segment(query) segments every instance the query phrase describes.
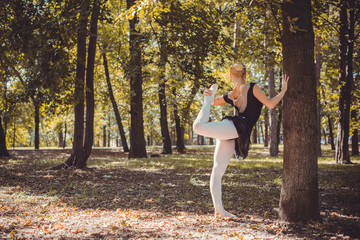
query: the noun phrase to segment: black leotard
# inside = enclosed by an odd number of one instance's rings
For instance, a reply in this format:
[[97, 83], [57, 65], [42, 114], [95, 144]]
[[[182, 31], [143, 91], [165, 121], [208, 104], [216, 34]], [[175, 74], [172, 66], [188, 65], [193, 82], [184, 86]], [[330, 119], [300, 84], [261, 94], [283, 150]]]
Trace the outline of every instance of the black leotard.
[[235, 150], [237, 157], [241, 156], [244, 160], [247, 157], [250, 143], [250, 138], [251, 132], [253, 127], [257, 121], [260, 115], [263, 104], [254, 96], [253, 92], [253, 88], [256, 83], [250, 83], [250, 86], [248, 90], [247, 97], [247, 105], [244, 112], [240, 113], [238, 107], [234, 106], [233, 101], [229, 98], [227, 93], [223, 95], [225, 101], [233, 106], [236, 110], [235, 116], [226, 116], [225, 119], [231, 120], [234, 124], [238, 133], [239, 137], [235, 139]]

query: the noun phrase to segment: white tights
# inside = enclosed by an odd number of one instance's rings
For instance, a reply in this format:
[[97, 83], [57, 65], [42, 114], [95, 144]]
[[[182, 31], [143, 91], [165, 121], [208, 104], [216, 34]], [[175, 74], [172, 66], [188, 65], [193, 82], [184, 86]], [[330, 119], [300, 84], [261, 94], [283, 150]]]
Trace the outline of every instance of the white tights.
[[210, 189], [215, 210], [215, 215], [225, 217], [236, 217], [229, 213], [223, 208], [222, 199], [221, 181], [222, 177], [225, 172], [227, 167], [234, 152], [235, 143], [234, 139], [238, 137], [238, 134], [234, 125], [232, 121], [225, 119], [220, 122], [209, 122], [211, 103], [212, 96], [205, 96], [203, 105], [196, 119], [193, 124], [193, 130], [199, 135], [216, 138], [216, 145], [214, 155], [214, 163], [211, 175], [210, 182]]

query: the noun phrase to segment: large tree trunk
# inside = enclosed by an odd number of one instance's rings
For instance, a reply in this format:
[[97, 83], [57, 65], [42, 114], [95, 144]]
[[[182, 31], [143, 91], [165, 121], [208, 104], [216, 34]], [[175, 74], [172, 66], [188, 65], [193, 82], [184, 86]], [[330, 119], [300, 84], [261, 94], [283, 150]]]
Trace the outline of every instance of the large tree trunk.
[[39, 111], [40, 107], [38, 102], [37, 101], [33, 101], [34, 107], [34, 114], [35, 130], [35, 142], [34, 140], [35, 145], [35, 149], [38, 150], [39, 148], [40, 142], [39, 131], [40, 119], [40, 115]]
[[[139, 31], [137, 31], [135, 27], [138, 23], [138, 18], [136, 14], [133, 19], [129, 20], [130, 30], [130, 60], [128, 64], [128, 74], [130, 77], [130, 90], [131, 98], [130, 97], [131, 111], [130, 109], [131, 116], [130, 146], [129, 158], [147, 158], [146, 148], [146, 144], [144, 134], [143, 117], [143, 113], [142, 82], [143, 82], [142, 75], [142, 67], [141, 44], [141, 36]], [[127, 9], [131, 8], [135, 4], [135, 0], [127, 0]]]
[[110, 79], [106, 54], [105, 50], [105, 46], [104, 48], [103, 56], [103, 63], [105, 70], [106, 80], [108, 88], [109, 95], [113, 108], [117, 124], [120, 135], [121, 140], [124, 152], [129, 152], [129, 149], [127, 144], [126, 137], [124, 129], [121, 118], [116, 101], [115, 100]]
[[317, 129], [318, 133], [316, 146], [317, 152], [318, 157], [322, 156], [321, 147], [321, 114], [320, 93], [319, 89], [320, 85], [320, 80], [321, 66], [322, 64], [321, 59], [322, 57], [320, 49], [320, 43], [321, 39], [318, 35], [316, 38], [316, 58], [315, 71], [315, 75], [317, 91], [317, 103], [316, 101], [317, 107]]
[[0, 157], [10, 157], [9, 153], [6, 147], [6, 139], [4, 130], [2, 124], [2, 119], [0, 115]]
[[318, 199], [318, 174], [317, 155], [315, 145], [317, 140], [316, 119], [316, 89], [314, 66], [314, 36], [311, 18], [311, 0], [305, 0], [303, 1], [284, 1], [282, 5], [283, 35], [282, 34], [283, 57], [283, 64], [284, 74], [288, 74], [290, 78], [288, 89], [284, 99], [284, 110], [284, 153], [282, 183], [280, 198], [280, 216], [281, 220], [292, 222], [303, 222], [320, 219]]
[[[278, 156], [279, 149], [278, 146], [278, 137], [276, 113], [276, 108], [272, 108], [274, 109], [270, 109], [270, 156]], [[268, 70], [269, 84], [269, 97], [271, 97], [271, 98], [275, 96], [275, 78], [274, 69], [272, 68]]]
[[160, 41], [161, 47], [159, 68], [160, 74], [160, 79], [158, 88], [158, 92], [160, 109], [160, 119], [161, 131], [163, 146], [163, 154], [172, 154], [172, 150], [170, 136], [168, 127], [167, 116], [167, 106], [165, 90], [166, 85], [165, 84], [165, 75], [166, 59], [167, 57], [165, 41], [161, 37]]
[[337, 164], [346, 164], [351, 163], [350, 158], [348, 141], [349, 135], [349, 129], [350, 107], [351, 97], [352, 75], [352, 50], [351, 43], [349, 43], [351, 32], [348, 28], [349, 24], [348, 21], [348, 17], [347, 0], [341, 0], [340, 3], [340, 48], [340, 61], [339, 80], [340, 84], [339, 109], [339, 114], [338, 127], [336, 148], [336, 152], [335, 156]]

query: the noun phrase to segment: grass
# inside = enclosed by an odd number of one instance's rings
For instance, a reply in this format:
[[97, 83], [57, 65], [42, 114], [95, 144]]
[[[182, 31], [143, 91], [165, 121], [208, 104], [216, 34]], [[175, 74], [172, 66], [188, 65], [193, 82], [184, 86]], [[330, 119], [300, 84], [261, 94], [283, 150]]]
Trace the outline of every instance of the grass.
[[[289, 230], [279, 224], [274, 208], [278, 208], [281, 184], [282, 166], [282, 146], [278, 157], [268, 157], [269, 149], [259, 145], [251, 145], [249, 157], [245, 160], [232, 159], [223, 178], [223, 200], [225, 208], [241, 217], [239, 222], [216, 222], [211, 221], [213, 212], [209, 186], [209, 181], [213, 160], [213, 147], [188, 147], [186, 154], [176, 154], [144, 159], [128, 159], [126, 155], [114, 149], [94, 149], [88, 163], [89, 170], [67, 170], [51, 171], [47, 169], [64, 161], [69, 154], [69, 150], [62, 150], [45, 149], [41, 151], [10, 151], [14, 158], [3, 160], [0, 166], [0, 216], [4, 219], [0, 221], [0, 237], [31, 238], [91, 238], [92, 234], [98, 234], [103, 238], [157, 238], [187, 239], [189, 233], [196, 238], [226, 238], [230, 236], [248, 238], [276, 238], [280, 236], [284, 239], [304, 238], [309, 239], [326, 239], [332, 237], [347, 236], [355, 238], [360, 237], [359, 225], [360, 217], [360, 157], [352, 158], [354, 165], [335, 165], [334, 152], [327, 147], [323, 147], [323, 157], [319, 158], [319, 201], [323, 223], [298, 226]], [[79, 221], [79, 215], [84, 220], [89, 221], [87, 231]], [[40, 228], [43, 235], [38, 235], [30, 230]], [[105, 222], [109, 224], [105, 227], [98, 227]], [[161, 227], [166, 221], [169, 227]], [[147, 220], [151, 216], [153, 225]], [[155, 152], [156, 148], [148, 148]], [[188, 222], [184, 223], [185, 215]], [[69, 213], [64, 215], [61, 211]]]

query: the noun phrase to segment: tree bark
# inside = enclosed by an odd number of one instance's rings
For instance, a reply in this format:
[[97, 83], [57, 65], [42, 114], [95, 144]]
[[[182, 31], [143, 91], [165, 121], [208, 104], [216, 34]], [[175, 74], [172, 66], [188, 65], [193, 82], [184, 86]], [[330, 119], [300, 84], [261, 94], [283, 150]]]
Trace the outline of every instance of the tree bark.
[[330, 138], [331, 149], [334, 150], [335, 150], [334, 137], [333, 129], [332, 120], [330, 115], [327, 116], [328, 118], [329, 134]]
[[348, 139], [349, 137], [349, 128], [350, 106], [351, 96], [352, 66], [352, 62], [350, 58], [352, 58], [352, 53], [351, 44], [349, 43], [351, 31], [349, 31], [348, 14], [347, 0], [341, 0], [340, 3], [340, 37], [340, 59], [339, 80], [340, 84], [339, 105], [339, 115], [337, 136], [336, 151], [335, 158], [337, 164], [347, 164], [351, 163], [350, 158]]
[[63, 145], [64, 137], [62, 129], [59, 129], [58, 132], [58, 147], [62, 147]]
[[168, 127], [167, 116], [167, 106], [165, 90], [166, 85], [165, 84], [165, 75], [166, 59], [167, 57], [165, 40], [161, 36], [160, 38], [160, 45], [161, 43], [160, 50], [160, 63], [159, 61], [160, 80], [158, 88], [158, 92], [160, 109], [160, 119], [161, 131], [163, 146], [163, 154], [172, 154], [172, 150], [170, 136]]
[[106, 125], [103, 125], [103, 147], [106, 147], [107, 140], [107, 136]]
[[[135, 27], [138, 22], [138, 18], [136, 14], [133, 19], [129, 20], [130, 30], [130, 37], [129, 41], [130, 47], [130, 59], [128, 65], [128, 73], [130, 77], [130, 90], [131, 96], [130, 100], [131, 108], [130, 112], [131, 116], [130, 146], [129, 158], [147, 158], [146, 148], [146, 144], [144, 134], [143, 117], [143, 113], [142, 82], [143, 82], [142, 75], [142, 65], [141, 42], [141, 36], [139, 31], [137, 31]], [[127, 0], [127, 9], [131, 8], [135, 4], [135, 0]]]
[[265, 115], [264, 126], [264, 147], [268, 147], [269, 143], [269, 113], [266, 109]]
[[257, 138], [257, 124], [255, 124], [253, 129], [252, 136], [252, 144], [257, 144], [258, 143]]
[[316, 58], [315, 71], [315, 75], [317, 91], [317, 103], [316, 101], [317, 109], [317, 129], [318, 133], [316, 146], [317, 150], [317, 154], [319, 157], [322, 156], [321, 147], [321, 113], [320, 94], [319, 90], [320, 84], [320, 77], [322, 61], [321, 60], [322, 57], [320, 49], [320, 43], [321, 39], [318, 35], [316, 38]]
[[[174, 101], [174, 107], [173, 105], [174, 110], [174, 114], [176, 133], [176, 148], [178, 153], [184, 153], [185, 149], [184, 140], [184, 136], [182, 132], [183, 129], [181, 125], [180, 117], [178, 112], [178, 108], [176, 100]], [[172, 90], [174, 97], [176, 99], [176, 89], [175, 86]], [[199, 140], [199, 136], [198, 134], [198, 138]]]
[[120, 135], [121, 140], [124, 152], [129, 152], [129, 149], [127, 144], [126, 137], [124, 129], [120, 115], [117, 104], [115, 100], [110, 79], [106, 54], [105, 49], [107, 47], [104, 47], [103, 51], [104, 51], [102, 55], [103, 55], [103, 63], [105, 70], [106, 80], [108, 88], [109, 95], [113, 108], [117, 124]]
[[85, 125], [86, 123], [85, 137], [83, 149], [84, 153], [82, 160], [77, 163], [77, 167], [82, 168], [87, 167], [87, 161], [91, 153], [94, 140], [94, 107], [95, 103], [94, 96], [94, 69], [96, 52], [97, 32], [97, 28], [98, 20], [100, 12], [100, 0], [94, 0], [93, 5], [90, 23], [90, 36], [89, 40], [88, 53], [86, 75], [86, 118]]
[[[358, 129], [354, 129], [351, 139], [352, 145], [352, 156], [359, 156], [358, 138]], [[353, 122], [357, 122], [357, 112], [356, 110], [352, 110], [351, 112], [352, 120]]]
[[66, 139], [67, 135], [67, 125], [65, 122], [65, 126], [64, 129], [65, 127], [64, 131], [64, 135], [63, 146], [61, 147], [65, 148], [66, 146], [66, 141], [67, 137]]
[[74, 111], [75, 115], [74, 126], [74, 139], [73, 143], [72, 152], [70, 156], [63, 164], [50, 168], [54, 170], [64, 168], [66, 169], [72, 166], [81, 167], [86, 167], [86, 165], [84, 166], [82, 161], [84, 153], [83, 151], [84, 131], [84, 91], [85, 79], [86, 47], [86, 43], [87, 27], [89, 11], [90, 0], [82, 0], [80, 6], [80, 10], [79, 23], [77, 35], [77, 59], [75, 80], [74, 103]]
[[[276, 113], [276, 108], [272, 108], [274, 109], [270, 109], [270, 156], [278, 156], [279, 149], [278, 146], [278, 137]], [[275, 96], [275, 77], [274, 70], [275, 69], [271, 68], [268, 70], [269, 82], [269, 97], [271, 98]]]
[[290, 76], [288, 90], [284, 98], [283, 108], [284, 114], [284, 155], [282, 181], [280, 200], [280, 210], [279, 212], [281, 220], [291, 222], [305, 222], [313, 220], [316, 221], [320, 219], [318, 199], [318, 172], [317, 157], [315, 145], [317, 140], [316, 119], [316, 90], [314, 62], [314, 36], [311, 15], [311, 0], [305, 0], [303, 1], [283, 1], [282, 6], [283, 33], [282, 35], [283, 57], [283, 65], [284, 73]]
[[37, 101], [33, 101], [34, 105], [34, 110], [35, 108], [34, 115], [35, 131], [35, 140], [34, 142], [35, 146], [35, 150], [37, 150], [39, 149], [40, 141], [39, 132], [40, 116], [39, 109], [40, 107]]
[[7, 149], [6, 144], [6, 139], [4, 130], [2, 124], [2, 118], [0, 115], [0, 157], [10, 157], [10, 155]]

